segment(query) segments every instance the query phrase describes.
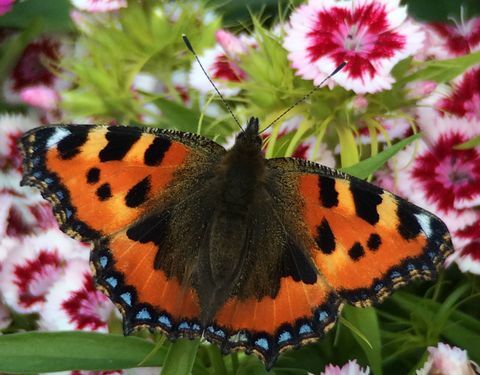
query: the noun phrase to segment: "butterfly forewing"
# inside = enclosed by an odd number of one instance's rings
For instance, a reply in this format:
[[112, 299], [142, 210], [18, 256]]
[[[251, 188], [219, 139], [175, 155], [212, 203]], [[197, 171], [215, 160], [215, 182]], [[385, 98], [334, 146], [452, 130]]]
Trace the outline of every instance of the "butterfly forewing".
[[391, 293], [394, 288], [416, 278], [431, 279], [435, 276], [438, 268], [453, 249], [448, 231], [444, 223], [432, 214], [380, 188], [366, 182], [313, 163], [300, 160], [286, 158], [268, 160], [269, 167], [282, 171], [284, 183], [295, 184], [299, 200], [303, 202], [301, 212], [304, 225], [312, 240], [311, 255], [320, 273], [327, 283], [347, 302], [360, 306], [366, 306], [379, 301]]

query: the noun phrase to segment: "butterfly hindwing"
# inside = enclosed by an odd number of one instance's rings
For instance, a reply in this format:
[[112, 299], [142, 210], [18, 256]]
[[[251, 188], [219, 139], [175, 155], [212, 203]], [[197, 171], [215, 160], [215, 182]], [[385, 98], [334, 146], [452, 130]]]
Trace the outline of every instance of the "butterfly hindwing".
[[162, 250], [152, 241], [141, 243], [130, 238], [126, 230], [108, 238], [95, 243], [91, 259], [95, 269], [95, 279], [97, 284], [112, 300], [119, 308], [123, 316], [124, 331], [127, 335], [138, 328], [147, 328], [163, 332], [172, 338], [183, 336], [195, 337], [201, 334], [201, 328], [198, 318], [199, 314], [198, 299], [192, 288], [181, 285], [176, 278], [169, 278], [164, 271], [153, 267], [157, 253]]
[[164, 130], [118, 126], [102, 126], [74, 125], [72, 126], [51, 126], [34, 129], [23, 137], [21, 145], [25, 156], [23, 184], [36, 186], [53, 205], [54, 211], [63, 231], [76, 238], [85, 241], [95, 240], [128, 226], [150, 209], [152, 203], [171, 182], [175, 174], [184, 166], [193, 166], [214, 163], [215, 157], [223, 153], [224, 149], [217, 144], [204, 138], [187, 133]]
[[442, 221], [432, 214], [380, 188], [361, 180], [307, 161], [286, 158], [268, 160], [268, 165], [283, 174], [282, 178], [287, 184], [296, 185], [298, 198], [302, 203], [303, 222], [312, 240], [312, 257], [320, 273], [330, 287], [334, 290], [347, 302], [359, 306], [367, 306], [381, 301], [397, 287], [405, 284], [412, 279], [432, 279], [440, 266], [453, 249], [448, 231]]

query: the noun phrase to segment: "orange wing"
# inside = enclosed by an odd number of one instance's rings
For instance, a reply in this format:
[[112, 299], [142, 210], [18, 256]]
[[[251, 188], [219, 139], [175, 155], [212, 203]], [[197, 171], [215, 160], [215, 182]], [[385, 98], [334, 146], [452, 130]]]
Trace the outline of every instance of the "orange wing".
[[129, 334], [134, 330], [141, 328], [147, 328], [151, 330], [158, 330], [166, 334], [170, 337], [186, 336], [193, 337], [200, 335], [203, 330], [198, 319], [199, 313], [199, 307], [196, 294], [191, 288], [180, 285], [175, 278], [168, 278], [163, 270], [153, 268], [155, 256], [160, 249], [153, 242], [141, 243], [129, 238], [128, 231], [122, 231], [111, 237], [95, 243], [91, 259], [95, 269], [95, 279], [98, 286], [119, 308], [124, 318], [123, 322], [125, 334]]
[[245, 349], [247, 353], [252, 352], [265, 362], [267, 368], [271, 367], [281, 352], [292, 347], [296, 347], [319, 338], [334, 325], [340, 309], [340, 299], [322, 279], [317, 279], [316, 284], [306, 284], [294, 281], [292, 277], [283, 277], [281, 281], [279, 292], [274, 298], [267, 296], [259, 300], [253, 297], [246, 300], [230, 299], [218, 312], [212, 325], [206, 328], [205, 336], [209, 341], [217, 342], [225, 353], [240, 348]]
[[[187, 133], [156, 129], [115, 126], [106, 127], [82, 125], [41, 127], [33, 130], [23, 136], [21, 145], [25, 156], [23, 184], [37, 187], [45, 198], [52, 203], [53, 209], [63, 231], [75, 238], [95, 243], [91, 257], [97, 283], [120, 308], [124, 317], [124, 330], [126, 334], [139, 327], [162, 330], [172, 338], [179, 335], [198, 336], [203, 330], [195, 318], [198, 314], [198, 306], [194, 292], [189, 288], [181, 286], [174, 277], [168, 278], [164, 271], [155, 266], [155, 257], [162, 249], [152, 236], [162, 234], [161, 221], [155, 213], [155, 205], [174, 188], [175, 194], [189, 196], [191, 192], [179, 189], [190, 171], [210, 170], [225, 151], [221, 146], [205, 138]], [[175, 196], [181, 202], [183, 196]]]
[[152, 202], [160, 197], [172, 180], [175, 174], [185, 165], [214, 163], [217, 157], [224, 152], [224, 148], [209, 140], [192, 134], [165, 130], [116, 126], [105, 127], [101, 126], [74, 125], [72, 126], [51, 126], [38, 128], [29, 132], [23, 137], [21, 145], [25, 156], [23, 184], [34, 186], [40, 189], [44, 197], [52, 203], [54, 211], [63, 231], [73, 237], [83, 241], [92, 241], [125, 228], [143, 215], [150, 208]]
[[281, 170], [285, 179], [297, 185], [298, 195], [303, 204], [303, 220], [312, 240], [311, 255], [319, 271], [328, 285], [346, 301], [357, 306], [367, 306], [381, 301], [396, 288], [414, 279], [433, 279], [439, 267], [453, 250], [449, 232], [444, 223], [434, 215], [380, 188], [361, 180], [313, 163], [294, 159], [273, 159], [268, 161], [270, 167]]

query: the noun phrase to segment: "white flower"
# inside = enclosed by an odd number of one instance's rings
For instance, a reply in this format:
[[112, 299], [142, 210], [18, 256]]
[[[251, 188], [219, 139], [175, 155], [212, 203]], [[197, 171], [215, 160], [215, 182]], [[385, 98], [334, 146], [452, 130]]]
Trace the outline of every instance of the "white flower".
[[429, 356], [427, 361], [422, 369], [417, 370], [416, 375], [475, 375], [473, 368], [474, 365], [470, 362], [466, 351], [456, 347], [452, 347], [447, 344], [439, 343], [437, 347], [428, 347]]

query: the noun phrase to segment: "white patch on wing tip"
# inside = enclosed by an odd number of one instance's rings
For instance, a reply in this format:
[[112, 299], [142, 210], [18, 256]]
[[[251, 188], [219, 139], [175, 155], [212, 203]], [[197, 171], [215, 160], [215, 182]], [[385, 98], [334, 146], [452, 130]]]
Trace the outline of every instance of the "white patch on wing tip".
[[415, 216], [423, 231], [427, 237], [431, 237], [432, 233], [431, 222], [431, 218], [430, 216], [423, 213], [419, 214], [415, 214]]
[[50, 138], [48, 139], [47, 144], [47, 148], [51, 148], [58, 143], [67, 136], [71, 134], [71, 132], [65, 128], [59, 127], [58, 127]]

